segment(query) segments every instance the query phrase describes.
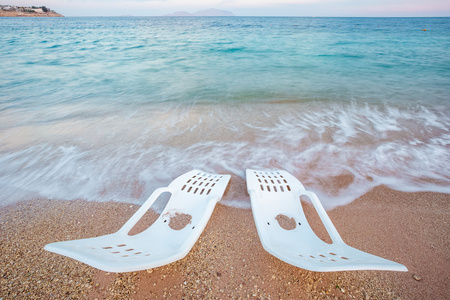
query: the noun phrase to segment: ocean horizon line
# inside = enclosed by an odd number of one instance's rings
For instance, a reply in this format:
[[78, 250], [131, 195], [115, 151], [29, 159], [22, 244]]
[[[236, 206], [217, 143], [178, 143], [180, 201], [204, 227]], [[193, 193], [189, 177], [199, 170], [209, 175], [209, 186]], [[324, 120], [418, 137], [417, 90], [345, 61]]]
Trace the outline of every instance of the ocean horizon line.
[[90, 15], [65, 15], [65, 18], [77, 17], [88, 18], [104, 17], [107, 18], [133, 17], [153, 17], [176, 18], [371, 18], [369, 19], [383, 18], [387, 19], [402, 18], [408, 19], [415, 18], [423, 18], [421, 19], [430, 18], [450, 18], [450, 15], [446, 16], [285, 16], [265, 15], [257, 16], [245, 15], [223, 16], [178, 16], [156, 15], [96, 15], [98, 16]]

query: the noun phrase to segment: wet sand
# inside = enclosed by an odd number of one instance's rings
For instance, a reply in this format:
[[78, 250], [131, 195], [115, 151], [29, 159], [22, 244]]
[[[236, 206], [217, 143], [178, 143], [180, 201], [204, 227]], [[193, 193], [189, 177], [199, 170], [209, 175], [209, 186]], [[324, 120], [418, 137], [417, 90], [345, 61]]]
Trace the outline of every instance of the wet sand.
[[[0, 209], [0, 299], [47, 299], [51, 298], [114, 299], [157, 299], [161, 298], [182, 299], [226, 299], [230, 298], [271, 299], [398, 299], [448, 299], [450, 292], [448, 285], [450, 277], [450, 225], [450, 195], [435, 193], [407, 193], [394, 191], [383, 187], [377, 187], [352, 203], [329, 211], [330, 217], [346, 243], [361, 250], [404, 264], [409, 272], [367, 271], [319, 273], [296, 268], [268, 254], [262, 247], [256, 231], [251, 210], [233, 208], [218, 204], [206, 228], [189, 254], [183, 259], [168, 265], [150, 270], [120, 274], [102, 272], [72, 259], [42, 250], [44, 245], [51, 242], [96, 236], [113, 232], [119, 229], [139, 206], [121, 203], [94, 203], [82, 201], [64, 201], [41, 199], [14, 204]], [[322, 237], [323, 229], [319, 227], [311, 205], [305, 204], [305, 211], [313, 227]]]

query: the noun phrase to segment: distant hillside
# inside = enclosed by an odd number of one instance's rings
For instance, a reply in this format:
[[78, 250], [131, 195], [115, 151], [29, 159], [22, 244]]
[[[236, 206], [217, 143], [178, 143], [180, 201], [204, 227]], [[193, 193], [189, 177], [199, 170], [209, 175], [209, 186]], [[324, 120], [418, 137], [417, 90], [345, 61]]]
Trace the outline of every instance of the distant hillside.
[[211, 9], [204, 10], [198, 11], [194, 13], [189, 13], [185, 11], [180, 11], [169, 14], [163, 15], [166, 16], [235, 16], [232, 12], [228, 11], [211, 8]]
[[27, 7], [23, 7], [7, 5], [0, 5], [0, 17], [62, 17], [64, 16], [44, 6], [36, 7], [37, 6]]

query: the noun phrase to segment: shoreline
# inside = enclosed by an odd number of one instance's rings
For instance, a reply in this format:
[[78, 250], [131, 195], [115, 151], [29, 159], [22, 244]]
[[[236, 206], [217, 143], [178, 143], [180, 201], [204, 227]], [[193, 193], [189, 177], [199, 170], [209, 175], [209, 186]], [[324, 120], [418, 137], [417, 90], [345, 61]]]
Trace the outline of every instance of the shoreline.
[[[447, 298], [450, 262], [449, 244], [450, 228], [448, 222], [450, 214], [449, 204], [450, 195], [426, 192], [409, 193], [394, 191], [381, 185], [349, 204], [327, 212], [345, 242], [353, 247], [403, 264], [408, 268], [408, 272], [371, 271], [333, 272], [324, 273], [307, 271], [290, 265], [270, 255], [263, 249], [256, 231], [251, 210], [228, 207], [219, 203], [200, 238], [186, 257], [168, 265], [145, 271], [125, 273], [106, 273], [69, 258], [42, 250], [44, 245], [51, 242], [97, 236], [117, 231], [140, 206], [130, 204], [110, 202], [63, 201], [43, 199], [22, 202], [3, 207], [0, 213], [0, 249], [2, 253], [0, 261], [0, 298], [9, 299], [19, 295], [29, 298], [65, 297], [86, 299], [124, 297], [138, 299], [173, 297], [178, 298], [210, 298], [307, 299], [347, 298], [354, 297], [360, 299], [443, 299]], [[303, 205], [312, 227], [316, 228], [317, 220], [310, 205]]]
[[7, 11], [0, 11], [0, 17], [64, 17], [64, 16], [58, 13], [27, 13], [23, 12]]

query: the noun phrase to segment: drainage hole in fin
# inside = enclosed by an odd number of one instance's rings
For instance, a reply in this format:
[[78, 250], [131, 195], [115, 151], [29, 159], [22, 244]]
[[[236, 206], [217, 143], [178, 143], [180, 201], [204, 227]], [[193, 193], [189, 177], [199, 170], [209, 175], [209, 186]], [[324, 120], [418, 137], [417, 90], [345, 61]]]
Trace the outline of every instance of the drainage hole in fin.
[[[143, 232], [150, 228], [156, 222], [163, 222], [166, 217], [161, 215], [161, 211], [163, 211], [169, 201], [170, 197], [171, 197], [172, 193], [168, 192], [164, 192], [160, 194], [152, 205], [150, 209], [149, 208], [129, 231], [128, 234], [130, 236], [134, 236]], [[187, 188], [187, 184], [182, 193], [186, 193]]]
[[192, 217], [191, 215], [182, 213], [176, 213], [172, 215], [171, 214], [169, 225], [170, 228], [174, 230], [180, 230], [186, 227], [187, 225], [191, 223]]
[[296, 228], [296, 222], [294, 218], [289, 218], [288, 216], [281, 214], [280, 214], [275, 217], [275, 218], [280, 226], [282, 228], [286, 230], [292, 230]]

